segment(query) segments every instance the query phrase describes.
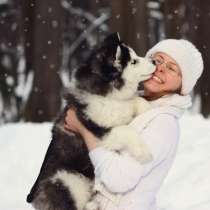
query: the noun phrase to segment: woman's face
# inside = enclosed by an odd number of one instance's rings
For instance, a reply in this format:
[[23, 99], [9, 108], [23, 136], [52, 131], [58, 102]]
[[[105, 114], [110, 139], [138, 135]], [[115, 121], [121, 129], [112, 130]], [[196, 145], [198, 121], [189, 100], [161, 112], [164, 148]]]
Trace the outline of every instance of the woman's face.
[[182, 78], [181, 70], [179, 66], [174, 59], [167, 55], [167, 54], [160, 52], [153, 54], [152, 58], [152, 62], [156, 65], [156, 69], [152, 76], [149, 80], [145, 80], [144, 85], [145, 96], [152, 100], [160, 97], [167, 94], [176, 92], [179, 93], [181, 88], [181, 84]]

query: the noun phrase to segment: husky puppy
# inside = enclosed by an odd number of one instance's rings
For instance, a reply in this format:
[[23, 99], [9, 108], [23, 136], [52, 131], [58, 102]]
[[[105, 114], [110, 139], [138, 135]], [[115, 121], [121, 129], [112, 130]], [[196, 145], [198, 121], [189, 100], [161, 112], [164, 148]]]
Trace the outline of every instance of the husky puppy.
[[88, 151], [80, 135], [67, 131], [63, 128], [66, 112], [71, 106], [76, 107], [76, 112], [78, 117], [83, 124], [101, 140], [101, 146], [105, 147], [108, 149], [120, 152], [127, 151], [136, 158], [144, 162], [152, 158], [144, 143], [139, 140], [137, 135], [127, 124], [138, 114], [149, 108], [148, 103], [143, 99], [136, 96], [137, 89], [140, 82], [149, 78], [156, 68], [145, 59], [137, 56], [133, 50], [120, 40], [118, 34], [112, 34], [105, 39], [101, 46], [94, 50], [87, 61], [72, 73], [72, 86], [69, 90], [66, 96], [67, 105], [55, 121], [52, 131], [52, 140], [46, 154], [38, 177], [27, 197], [27, 202], [32, 203], [35, 209], [44, 210], [82, 210], [93, 197], [93, 192], [94, 170], [88, 155]]

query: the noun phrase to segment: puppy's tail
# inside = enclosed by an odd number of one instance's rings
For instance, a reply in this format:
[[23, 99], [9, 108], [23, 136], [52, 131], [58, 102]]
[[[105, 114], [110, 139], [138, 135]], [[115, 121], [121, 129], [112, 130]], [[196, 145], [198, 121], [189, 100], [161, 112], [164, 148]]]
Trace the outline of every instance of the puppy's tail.
[[32, 193], [29, 193], [27, 196], [26, 200], [29, 204], [30, 203], [33, 201], [33, 197]]
[[27, 196], [26, 201], [29, 203], [33, 202], [34, 199], [35, 189], [37, 185], [37, 181], [36, 181], [32, 188], [30, 192]]

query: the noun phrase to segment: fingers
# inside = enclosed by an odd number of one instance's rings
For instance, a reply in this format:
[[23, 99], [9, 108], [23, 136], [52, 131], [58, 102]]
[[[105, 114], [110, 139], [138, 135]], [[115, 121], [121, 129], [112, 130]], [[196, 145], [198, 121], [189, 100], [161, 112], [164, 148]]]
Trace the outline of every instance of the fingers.
[[65, 117], [65, 122], [66, 124], [70, 123], [70, 119], [74, 117], [76, 116], [74, 115], [76, 115], [74, 110], [70, 108], [69, 110], [68, 108], [68, 110]]
[[65, 119], [64, 122], [64, 128], [66, 129], [70, 129], [69, 123], [70, 125], [71, 121], [70, 121], [72, 114], [72, 109], [68, 109], [66, 113]]
[[64, 128], [68, 130], [70, 130], [74, 132], [76, 132], [78, 130], [79, 122], [78, 122], [76, 114], [75, 109], [70, 108], [70, 109], [67, 110], [64, 122]]

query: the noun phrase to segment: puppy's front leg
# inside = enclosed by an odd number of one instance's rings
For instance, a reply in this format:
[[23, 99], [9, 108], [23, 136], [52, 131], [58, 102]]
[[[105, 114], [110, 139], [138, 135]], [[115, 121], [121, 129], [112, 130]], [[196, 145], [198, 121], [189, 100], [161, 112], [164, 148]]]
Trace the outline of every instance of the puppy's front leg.
[[97, 200], [97, 197], [98, 193], [96, 192], [95, 191], [91, 198], [86, 204], [83, 210], [99, 210], [99, 204]]
[[136, 97], [134, 100], [134, 104], [135, 114], [138, 115], [143, 113], [149, 110], [150, 108], [151, 110], [151, 106], [149, 102], [143, 98], [141, 97]]
[[142, 163], [149, 162], [152, 158], [152, 156], [149, 150], [146, 145], [140, 138], [136, 131], [132, 128], [132, 127], [124, 125], [126, 126], [119, 126], [112, 129], [109, 134], [108, 134], [104, 137], [102, 142], [99, 144], [103, 147], [109, 150], [119, 152], [126, 151], [136, 159]]

